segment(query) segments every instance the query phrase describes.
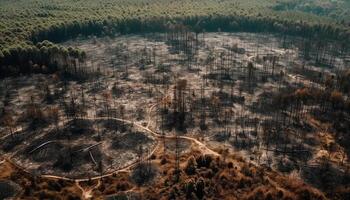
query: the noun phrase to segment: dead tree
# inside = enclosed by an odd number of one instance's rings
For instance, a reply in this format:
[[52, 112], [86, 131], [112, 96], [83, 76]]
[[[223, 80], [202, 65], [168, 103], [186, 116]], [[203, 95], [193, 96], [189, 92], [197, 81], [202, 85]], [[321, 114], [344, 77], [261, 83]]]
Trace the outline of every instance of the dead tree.
[[248, 83], [248, 91], [251, 92], [252, 82], [254, 74], [254, 67], [252, 62], [249, 62], [247, 67], [248, 69], [247, 79]]
[[204, 91], [205, 93], [204, 88], [204, 82], [201, 87], [201, 99], [200, 110], [201, 108], [200, 113], [201, 111], [200, 116], [200, 128], [202, 131], [207, 129], [206, 121], [205, 104]]
[[176, 131], [175, 136], [175, 169], [174, 173], [175, 177], [174, 176], [175, 180], [173, 181], [178, 182], [180, 178], [180, 159], [179, 142], [178, 134]]
[[184, 130], [185, 117], [186, 113], [185, 112], [186, 108], [185, 99], [185, 90], [187, 85], [187, 81], [185, 80], [178, 80], [175, 87], [174, 94], [174, 100], [173, 104], [175, 104], [174, 107], [174, 121], [176, 125], [177, 128], [182, 131]]
[[0, 122], [0, 124], [3, 125], [3, 126], [8, 128], [10, 133], [11, 137], [13, 137], [13, 130], [15, 125], [15, 121], [13, 117], [13, 115], [12, 117], [9, 111], [8, 111], [1, 117]]
[[125, 128], [124, 118], [125, 116], [125, 106], [124, 105], [120, 105], [119, 108], [119, 114], [121, 119], [122, 127], [121, 127], [123, 131]]

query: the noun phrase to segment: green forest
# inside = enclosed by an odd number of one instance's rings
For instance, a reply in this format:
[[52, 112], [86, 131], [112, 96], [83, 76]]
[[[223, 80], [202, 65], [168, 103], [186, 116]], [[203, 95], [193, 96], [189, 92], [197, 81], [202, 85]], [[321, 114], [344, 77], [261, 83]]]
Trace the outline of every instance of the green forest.
[[[56, 43], [81, 35], [112, 36], [119, 34], [147, 32], [165, 32], [173, 24], [184, 24], [195, 32], [212, 31], [224, 31], [271, 32], [286, 35], [295, 35], [313, 39], [339, 41], [345, 44], [349, 41], [350, 6], [348, 1], [320, 0], [293, 1], [289, 0], [204, 0], [200, 1], [190, 0], [15, 0], [0, 0], [0, 58], [1, 74], [11, 75], [36, 71], [54, 71], [57, 67], [57, 57], [84, 59], [85, 53], [75, 48], [64, 48]], [[66, 59], [67, 63], [72, 59]]]

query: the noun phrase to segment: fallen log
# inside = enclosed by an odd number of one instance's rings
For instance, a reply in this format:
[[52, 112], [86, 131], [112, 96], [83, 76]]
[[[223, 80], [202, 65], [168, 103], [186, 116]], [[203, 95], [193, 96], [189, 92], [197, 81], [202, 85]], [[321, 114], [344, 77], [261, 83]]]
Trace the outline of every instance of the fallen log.
[[57, 141], [48, 141], [38, 146], [29, 152], [29, 154], [31, 154], [37, 150], [49, 144], [56, 142]]
[[77, 152], [80, 152], [89, 150], [101, 144], [102, 144], [102, 142], [98, 142], [100, 143], [94, 144], [85, 148], [83, 148], [79, 150], [75, 151]]
[[90, 150], [89, 149], [89, 154], [92, 160], [95, 165], [96, 167], [97, 165], [97, 163], [94, 158]]

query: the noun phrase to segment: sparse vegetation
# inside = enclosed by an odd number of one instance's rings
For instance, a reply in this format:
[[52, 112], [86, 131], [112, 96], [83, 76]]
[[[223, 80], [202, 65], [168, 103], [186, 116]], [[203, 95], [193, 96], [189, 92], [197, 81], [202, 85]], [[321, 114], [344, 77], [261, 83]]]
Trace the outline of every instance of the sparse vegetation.
[[21, 199], [271, 199], [348, 199], [350, 180], [349, 166], [350, 92], [350, 40], [347, 9], [350, 5], [343, 0], [279, 0], [253, 1], [233, 0], [206, 0], [199, 2], [191, 0], [168, 1], [143, 0], [69, 1], [20, 0], [16, 1], [0, 0], [0, 65], [0, 198], [11, 197]]

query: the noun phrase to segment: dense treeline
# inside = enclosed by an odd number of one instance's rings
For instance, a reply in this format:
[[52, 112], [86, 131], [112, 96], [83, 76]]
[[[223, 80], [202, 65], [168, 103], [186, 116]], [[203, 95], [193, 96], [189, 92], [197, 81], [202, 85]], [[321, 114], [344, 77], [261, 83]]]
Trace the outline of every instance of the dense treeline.
[[321, 16], [327, 16], [341, 20], [343, 24], [349, 24], [350, 23], [349, 19], [350, 13], [347, 6], [350, 5], [348, 0], [325, 0], [321, 1], [309, 0], [278, 0], [276, 4], [273, 8], [274, 10], [281, 11], [301, 11], [303, 12], [315, 14]]
[[57, 45], [56, 45], [46, 40], [42, 42], [39, 42], [35, 45], [30, 45], [14, 47], [9, 49], [5, 49], [0, 52], [0, 61], [1, 65], [0, 72], [1, 76], [5, 76], [22, 74], [35, 72], [40, 73], [51, 73], [57, 71], [59, 66], [66, 66], [74, 64], [76, 62], [75, 59], [82, 60], [85, 58], [85, 53], [77, 49], [71, 47], [67, 48]]
[[236, 31], [259, 32], [275, 32], [307, 37], [316, 37], [325, 39], [342, 40], [348, 40], [350, 35], [350, 31], [347, 32], [347, 29], [336, 28], [329, 25], [325, 25], [317, 24], [313, 25], [305, 22], [294, 22], [272, 18], [262, 17], [260, 18], [244, 16], [232, 16], [210, 15], [208, 16], [199, 16], [175, 18], [165, 17], [161, 17], [144, 20], [137, 18], [124, 19], [92, 20], [80, 22], [76, 21], [70, 24], [63, 24], [60, 26], [54, 26], [47, 29], [36, 32], [31, 37], [31, 39], [34, 43], [43, 40], [49, 40], [54, 42], [58, 42], [75, 37], [80, 34], [85, 35], [113, 35], [117, 33], [125, 34], [129, 33], [152, 32], [159, 32], [166, 31], [171, 24], [183, 24], [190, 27], [195, 31], [218, 31], [219, 28], [222, 31]]
[[[208, 0], [208, 11], [204, 12], [206, 7], [202, 7], [195, 2], [170, 2], [174, 7], [184, 9], [176, 12], [176, 10], [164, 11], [164, 13], [146, 13], [149, 11], [160, 7], [159, 2], [134, 2], [135, 6], [130, 2], [121, 2], [127, 11], [116, 11], [115, 15], [107, 15], [111, 12], [108, 6], [102, 6], [101, 10], [108, 13], [99, 13], [100, 17], [82, 16], [74, 20], [70, 19], [68, 20], [49, 22], [44, 25], [27, 27], [19, 22], [13, 28], [9, 29], [9, 23], [0, 26], [0, 68], [1, 76], [13, 75], [21, 73], [27, 73], [35, 71], [33, 65], [37, 65], [44, 69], [48, 68], [50, 72], [63, 64], [69, 64], [69, 61], [75, 62], [75, 58], [82, 60], [84, 57], [84, 53], [73, 49], [66, 49], [62, 47], [46, 43], [43, 46], [40, 42], [46, 40], [53, 42], [60, 42], [81, 35], [85, 36], [92, 35], [100, 36], [105, 35], [113, 36], [117, 34], [137, 33], [146, 32], [161, 32], [165, 31], [173, 24], [183, 24], [189, 27], [195, 32], [210, 31], [236, 31], [259, 32], [272, 32], [276, 33], [300, 36], [314, 40], [323, 41], [327, 40], [338, 41], [345, 45], [349, 43], [350, 33], [347, 27], [329, 23], [316, 23], [313, 21], [282, 20], [277, 15], [268, 15], [265, 7], [261, 5], [258, 1], [253, 1], [246, 5], [243, 1], [236, 1], [232, 3], [225, 1], [221, 3], [213, 0]], [[63, 10], [66, 18], [79, 7], [79, 0], [77, 4], [61, 4], [47, 3], [39, 4], [39, 12], [35, 16], [45, 19], [52, 20], [57, 18], [54, 13]], [[14, 20], [9, 18], [13, 14], [8, 10], [4, 9], [6, 21]], [[118, 1], [110, 0], [105, 2], [115, 6]], [[196, 12], [187, 10], [186, 6], [191, 6]], [[22, 15], [17, 17], [22, 19], [29, 11]], [[118, 16], [116, 12], [123, 12]], [[216, 3], [221, 6], [216, 8]], [[146, 9], [144, 12], [139, 9]], [[185, 11], [184, 15], [180, 14]], [[221, 10], [224, 12], [216, 12]], [[90, 3], [97, 3], [93, 1]]]

